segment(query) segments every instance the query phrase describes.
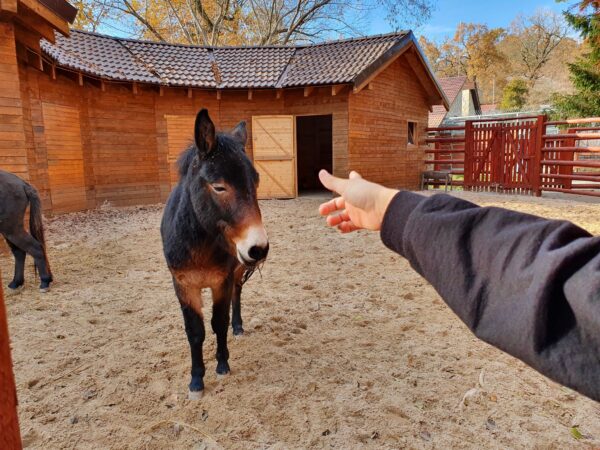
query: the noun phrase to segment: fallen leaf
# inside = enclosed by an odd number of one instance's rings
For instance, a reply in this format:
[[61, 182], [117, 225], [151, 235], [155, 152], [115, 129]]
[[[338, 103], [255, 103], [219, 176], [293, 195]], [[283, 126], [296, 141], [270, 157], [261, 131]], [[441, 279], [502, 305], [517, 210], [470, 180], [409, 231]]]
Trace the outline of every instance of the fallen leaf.
[[578, 426], [572, 426], [570, 430], [571, 435], [574, 439], [579, 440], [583, 439], [584, 436], [581, 433], [578, 428]]

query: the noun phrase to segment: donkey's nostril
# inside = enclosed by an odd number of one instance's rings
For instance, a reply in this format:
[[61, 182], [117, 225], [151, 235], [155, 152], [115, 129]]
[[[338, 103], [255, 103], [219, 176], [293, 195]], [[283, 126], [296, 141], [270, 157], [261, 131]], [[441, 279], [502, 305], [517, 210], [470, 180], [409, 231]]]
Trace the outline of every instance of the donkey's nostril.
[[267, 243], [265, 246], [255, 246], [251, 247], [248, 253], [249, 256], [255, 261], [260, 261], [266, 258], [267, 254], [268, 254], [269, 246]]

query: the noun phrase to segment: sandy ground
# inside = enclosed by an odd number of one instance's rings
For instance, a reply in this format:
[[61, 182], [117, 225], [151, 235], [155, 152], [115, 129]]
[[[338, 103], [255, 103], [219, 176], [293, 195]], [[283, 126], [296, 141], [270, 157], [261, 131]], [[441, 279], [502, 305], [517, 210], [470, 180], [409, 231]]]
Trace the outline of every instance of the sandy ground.
[[[24, 442], [28, 448], [112, 448], [116, 449], [161, 448], [330, 448], [590, 448], [600, 446], [600, 405], [553, 383], [516, 360], [475, 339], [442, 302], [431, 287], [410, 269], [407, 263], [384, 248], [376, 234], [343, 236], [325, 228], [316, 211], [321, 196], [288, 201], [266, 201], [261, 204], [271, 240], [271, 254], [265, 267], [247, 283], [242, 296], [246, 335], [230, 343], [232, 375], [220, 380], [215, 377], [214, 335], [208, 333], [204, 351], [207, 364], [206, 393], [200, 401], [186, 400], [190, 360], [180, 312], [161, 253], [158, 229], [162, 206], [103, 210], [62, 216], [49, 221], [50, 258], [57, 281], [49, 294], [38, 294], [30, 266], [25, 289], [8, 295], [7, 302]], [[579, 201], [466, 193], [457, 194], [486, 205], [498, 205], [549, 217], [569, 219], [600, 235], [600, 203]], [[5, 285], [13, 262], [4, 254], [0, 260]], [[572, 438], [571, 427], [577, 426], [584, 439]]]

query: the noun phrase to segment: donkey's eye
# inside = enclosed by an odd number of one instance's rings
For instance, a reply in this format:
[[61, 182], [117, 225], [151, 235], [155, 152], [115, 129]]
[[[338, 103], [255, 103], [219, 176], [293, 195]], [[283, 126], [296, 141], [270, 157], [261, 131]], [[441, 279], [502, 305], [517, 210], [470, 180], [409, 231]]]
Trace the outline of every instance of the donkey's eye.
[[211, 184], [212, 189], [216, 192], [219, 193], [223, 193], [227, 190], [224, 185], [220, 184]]

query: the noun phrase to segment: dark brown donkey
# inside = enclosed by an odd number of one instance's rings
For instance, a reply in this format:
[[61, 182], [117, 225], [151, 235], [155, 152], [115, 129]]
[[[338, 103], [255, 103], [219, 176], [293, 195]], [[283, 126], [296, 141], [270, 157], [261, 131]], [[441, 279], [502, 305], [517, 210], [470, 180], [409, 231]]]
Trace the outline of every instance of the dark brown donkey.
[[[48, 262], [45, 245], [41, 204], [38, 193], [32, 186], [13, 174], [0, 170], [0, 232], [4, 237], [10, 247], [15, 259], [15, 268], [14, 277], [8, 287], [14, 290], [24, 285], [24, 271], [26, 254], [30, 254], [34, 259], [36, 268], [41, 278], [40, 291], [45, 293], [49, 288], [53, 278]], [[29, 226], [30, 234], [24, 228], [24, 217], [28, 205], [30, 209]]]
[[258, 174], [245, 154], [246, 134], [245, 122], [241, 122], [231, 133], [217, 133], [207, 111], [203, 108], [196, 117], [194, 133], [195, 143], [181, 155], [179, 162], [180, 180], [167, 201], [161, 225], [161, 232], [165, 257], [173, 279], [174, 288], [182, 309], [192, 360], [190, 398], [199, 398], [204, 388], [203, 379], [205, 372], [202, 350], [205, 332], [202, 310], [201, 288], [211, 288], [213, 296], [212, 327], [217, 337], [216, 372], [221, 375], [229, 373], [227, 338], [230, 306], [233, 305], [233, 334], [243, 334], [240, 299], [243, 282], [256, 266], [266, 258], [269, 246], [256, 196]]

